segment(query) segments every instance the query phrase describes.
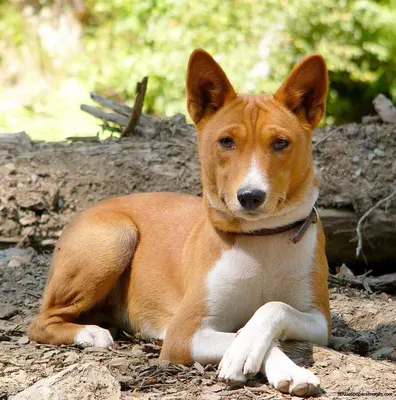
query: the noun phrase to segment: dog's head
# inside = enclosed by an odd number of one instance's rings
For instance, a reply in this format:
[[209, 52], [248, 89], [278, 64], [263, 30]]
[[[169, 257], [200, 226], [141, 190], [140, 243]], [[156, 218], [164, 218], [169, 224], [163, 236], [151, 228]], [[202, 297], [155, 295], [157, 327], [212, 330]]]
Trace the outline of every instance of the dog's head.
[[241, 222], [262, 220], [282, 213], [294, 207], [308, 196], [316, 182], [313, 169], [311, 141], [311, 133], [324, 115], [327, 86], [327, 73], [324, 59], [319, 55], [310, 55], [295, 67], [282, 85], [274, 95], [245, 95], [236, 93], [223, 70], [209, 54], [199, 49], [193, 52], [189, 61], [187, 77], [187, 108], [197, 128], [204, 198], [212, 220], [218, 227], [230, 230], [237, 230]]

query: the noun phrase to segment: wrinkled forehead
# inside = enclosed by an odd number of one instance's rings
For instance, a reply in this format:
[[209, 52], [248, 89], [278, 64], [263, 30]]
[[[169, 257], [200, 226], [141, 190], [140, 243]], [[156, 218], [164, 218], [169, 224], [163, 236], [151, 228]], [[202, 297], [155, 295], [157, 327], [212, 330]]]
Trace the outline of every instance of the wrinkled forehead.
[[203, 128], [203, 131], [226, 131], [234, 128], [238, 126], [248, 132], [263, 132], [266, 126], [274, 125], [286, 129], [299, 129], [299, 124], [297, 118], [288, 110], [282, 105], [274, 99], [272, 95], [239, 95], [222, 108], [211, 118], [207, 121]]

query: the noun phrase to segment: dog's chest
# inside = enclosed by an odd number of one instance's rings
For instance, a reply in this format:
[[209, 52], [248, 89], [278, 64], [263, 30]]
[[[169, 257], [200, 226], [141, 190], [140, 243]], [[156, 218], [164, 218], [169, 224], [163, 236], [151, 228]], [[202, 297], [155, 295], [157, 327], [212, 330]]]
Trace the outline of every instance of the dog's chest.
[[265, 237], [238, 237], [234, 245], [230, 250], [224, 251], [207, 276], [207, 298], [208, 313], [204, 323], [212, 328], [224, 331], [234, 331], [242, 327], [252, 316], [259, 307], [270, 301], [279, 301], [284, 302], [302, 311], [308, 310], [312, 301], [310, 281], [316, 240], [316, 226], [312, 226], [301, 241], [297, 245], [291, 242], [291, 232]]

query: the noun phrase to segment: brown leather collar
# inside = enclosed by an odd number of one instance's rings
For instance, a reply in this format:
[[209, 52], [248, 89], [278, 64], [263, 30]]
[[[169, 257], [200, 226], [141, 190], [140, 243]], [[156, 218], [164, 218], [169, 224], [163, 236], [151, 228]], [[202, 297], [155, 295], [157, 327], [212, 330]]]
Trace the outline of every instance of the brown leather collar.
[[300, 226], [300, 228], [296, 234], [292, 239], [292, 242], [295, 244], [299, 242], [303, 237], [308, 229], [311, 223], [316, 223], [318, 219], [318, 214], [316, 209], [314, 205], [311, 211], [307, 218], [286, 225], [273, 228], [265, 228], [254, 231], [246, 232], [238, 232], [242, 235], [255, 236], [265, 236], [272, 235], [285, 232], [291, 230]]

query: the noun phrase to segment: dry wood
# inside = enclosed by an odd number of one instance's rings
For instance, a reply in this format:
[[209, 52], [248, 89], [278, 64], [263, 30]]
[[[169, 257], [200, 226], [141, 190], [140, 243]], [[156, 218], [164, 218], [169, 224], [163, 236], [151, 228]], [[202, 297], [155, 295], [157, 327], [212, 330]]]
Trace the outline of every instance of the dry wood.
[[130, 136], [133, 134], [138, 123], [142, 113], [142, 109], [148, 81], [147, 75], [142, 81], [137, 83], [137, 94], [131, 116], [125, 128], [122, 133], [122, 137]]
[[396, 189], [394, 192], [379, 201], [372, 207], [359, 219], [356, 230], [358, 239], [358, 244], [356, 250], [356, 257], [360, 257], [359, 256], [364, 253], [362, 252], [363, 248], [362, 229], [362, 225], [363, 223], [371, 213], [381, 205], [384, 203], [388, 202], [393, 197], [396, 195]]
[[80, 142], [85, 143], [89, 143], [100, 142], [99, 136], [97, 135], [95, 136], [70, 136], [65, 139], [68, 141], [70, 141], [74, 143]]
[[329, 275], [328, 281], [335, 284], [340, 285], [349, 285], [352, 287], [363, 288], [370, 292], [371, 290], [378, 291], [396, 291], [396, 273], [388, 274], [376, 277], [368, 277], [364, 274], [359, 276], [347, 276], [339, 277], [335, 275]]
[[86, 112], [98, 118], [100, 118], [109, 121], [114, 122], [122, 126], [126, 126], [128, 122], [128, 119], [124, 116], [119, 114], [109, 113], [92, 106], [82, 104], [80, 107], [81, 110]]
[[106, 98], [105, 98], [94, 92], [91, 92], [90, 95], [91, 99], [99, 104], [105, 108], [107, 108], [118, 113], [127, 117], [130, 117], [131, 114], [133, 109], [130, 107], [126, 105], [118, 103], [113, 100]]

